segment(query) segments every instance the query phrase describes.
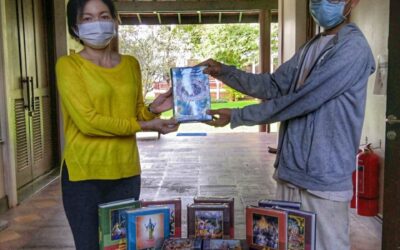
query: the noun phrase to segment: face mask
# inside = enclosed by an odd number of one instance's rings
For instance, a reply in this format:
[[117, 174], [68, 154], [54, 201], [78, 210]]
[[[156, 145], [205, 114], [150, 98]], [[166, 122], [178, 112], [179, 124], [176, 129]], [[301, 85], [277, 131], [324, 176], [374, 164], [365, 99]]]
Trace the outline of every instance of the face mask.
[[345, 6], [345, 2], [341, 1], [334, 3], [329, 0], [310, 0], [310, 12], [312, 16], [316, 23], [325, 29], [329, 29], [334, 27], [342, 23], [346, 18], [343, 13]]
[[82, 40], [84, 44], [90, 47], [97, 49], [102, 49], [106, 47], [110, 42], [115, 35], [116, 35], [114, 22], [104, 21], [97, 21], [88, 23], [78, 24], [78, 37]]

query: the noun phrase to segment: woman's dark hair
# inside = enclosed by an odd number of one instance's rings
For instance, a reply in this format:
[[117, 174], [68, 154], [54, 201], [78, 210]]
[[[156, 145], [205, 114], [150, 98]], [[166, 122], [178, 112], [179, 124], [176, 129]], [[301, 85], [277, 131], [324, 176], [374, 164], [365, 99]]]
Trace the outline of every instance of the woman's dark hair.
[[[74, 30], [77, 30], [77, 21], [79, 16], [82, 15], [83, 10], [87, 2], [91, 1], [89, 0], [69, 0], [67, 6], [68, 31], [71, 36], [79, 40], [79, 38], [75, 32]], [[101, 0], [108, 8], [110, 12], [112, 17], [114, 20], [118, 20], [118, 15], [116, 9], [114, 5], [113, 0]]]

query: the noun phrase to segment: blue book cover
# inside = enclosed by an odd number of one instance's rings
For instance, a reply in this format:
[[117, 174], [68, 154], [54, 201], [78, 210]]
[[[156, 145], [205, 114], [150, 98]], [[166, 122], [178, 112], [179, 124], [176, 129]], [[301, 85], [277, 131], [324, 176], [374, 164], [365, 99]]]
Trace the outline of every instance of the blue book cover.
[[161, 249], [163, 244], [164, 240], [170, 237], [170, 212], [168, 207], [147, 207], [134, 210], [125, 211], [125, 215], [127, 223], [127, 250], [153, 249]]
[[203, 73], [205, 66], [196, 66], [194, 67], [179, 67], [171, 68], [171, 76], [173, 89], [174, 103], [174, 108], [173, 110], [175, 119], [179, 122], [199, 122], [212, 120], [211, 116], [206, 114], [206, 111], [211, 108], [211, 101], [209, 81], [208, 75]]

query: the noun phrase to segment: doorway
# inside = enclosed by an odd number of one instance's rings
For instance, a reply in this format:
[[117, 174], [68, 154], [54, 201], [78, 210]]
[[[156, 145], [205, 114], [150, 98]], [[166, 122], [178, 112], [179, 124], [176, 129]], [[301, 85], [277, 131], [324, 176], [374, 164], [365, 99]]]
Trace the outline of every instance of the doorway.
[[53, 154], [52, 123], [50, 77], [49, 78], [50, 67], [48, 59], [48, 47], [45, 17], [46, 1], [40, 0], [5, 0], [5, 26], [7, 30], [5, 57], [7, 61], [7, 78], [6, 83], [9, 138], [11, 160], [10, 169], [14, 165], [15, 183], [9, 186], [15, 187], [19, 191], [54, 168]]

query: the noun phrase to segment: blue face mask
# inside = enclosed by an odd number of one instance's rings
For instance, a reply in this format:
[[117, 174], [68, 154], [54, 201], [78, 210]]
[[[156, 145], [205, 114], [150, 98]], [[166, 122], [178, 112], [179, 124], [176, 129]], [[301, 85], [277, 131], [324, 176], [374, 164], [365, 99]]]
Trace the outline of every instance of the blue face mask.
[[346, 18], [343, 13], [345, 6], [345, 1], [334, 1], [338, 3], [334, 3], [329, 0], [310, 0], [310, 12], [312, 16], [317, 24], [325, 29], [329, 29], [334, 27], [342, 23]]

